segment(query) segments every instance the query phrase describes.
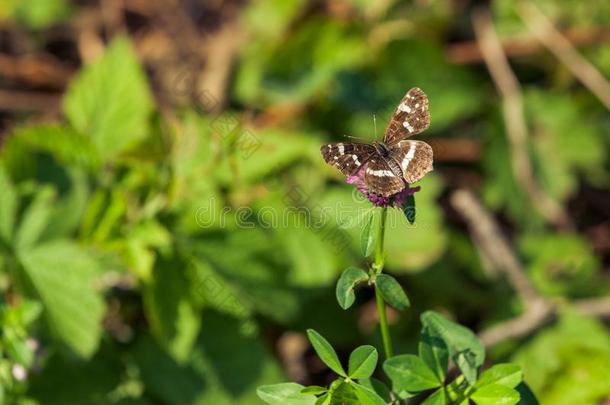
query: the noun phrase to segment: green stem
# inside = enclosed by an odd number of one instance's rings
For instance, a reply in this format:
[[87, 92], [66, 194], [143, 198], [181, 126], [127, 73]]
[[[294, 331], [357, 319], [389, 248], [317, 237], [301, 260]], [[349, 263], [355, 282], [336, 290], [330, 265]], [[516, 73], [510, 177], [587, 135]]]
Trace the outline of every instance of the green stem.
[[[375, 293], [378, 313], [381, 333], [386, 358], [389, 358], [393, 356], [392, 344], [386, 315], [385, 304], [377, 285], [375, 285]], [[384, 265], [384, 248], [385, 228], [387, 213], [387, 208], [383, 207], [382, 210], [381, 217], [376, 240], [375, 259], [373, 267], [376, 276], [382, 272]]]
[[375, 260], [374, 265], [376, 274], [380, 274], [382, 272], [384, 265], [384, 246], [385, 232], [385, 228], [387, 213], [387, 207], [383, 207], [376, 239]]

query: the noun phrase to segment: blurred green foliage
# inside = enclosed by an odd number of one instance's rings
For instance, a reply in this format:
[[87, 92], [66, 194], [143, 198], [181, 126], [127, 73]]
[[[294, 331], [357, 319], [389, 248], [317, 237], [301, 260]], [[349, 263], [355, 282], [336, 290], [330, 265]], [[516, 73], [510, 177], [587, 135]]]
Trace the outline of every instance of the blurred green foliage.
[[[557, 324], [542, 328], [532, 339], [491, 354], [495, 362], [515, 360], [543, 404], [594, 404], [610, 396], [610, 337], [603, 323], [571, 313], [569, 299], [610, 294], [607, 271], [581, 230], [559, 235], [546, 224], [513, 178], [498, 96], [483, 68], [450, 63], [445, 54], [446, 34], [453, 25], [450, 1], [389, 3], [385, 12], [364, 1], [352, 1], [356, 18], [342, 19], [322, 13], [308, 14], [306, 1], [265, 0], [247, 5], [243, 18], [252, 40], [242, 49], [231, 88], [231, 105], [258, 111], [280, 104], [300, 105], [303, 112], [286, 123], [254, 129], [244, 125], [240, 110], [232, 108], [219, 115], [201, 114], [197, 106], [173, 112], [171, 120], [156, 107], [149, 82], [128, 37], [114, 38], [102, 57], [81, 68], [64, 97], [62, 121], [51, 123], [22, 122], [3, 143], [0, 158], [0, 403], [41, 404], [257, 404], [256, 387], [287, 380], [269, 342], [285, 331], [320, 330], [343, 354], [362, 343], [381, 343], [376, 334], [357, 325], [354, 311], [347, 313], [336, 306], [334, 284], [341, 270], [361, 257], [361, 232], [369, 207], [319, 156], [319, 144], [347, 135], [374, 138], [373, 112], [382, 124], [408, 87], [419, 86], [430, 96], [432, 127], [424, 134], [432, 139], [466, 138], [482, 143], [482, 158], [473, 164], [484, 203], [509, 225], [519, 255], [536, 287], [546, 296], [567, 303]], [[442, 207], [453, 177], [432, 173], [422, 180], [417, 199], [417, 220], [412, 226], [397, 209], [388, 216], [386, 267], [407, 286], [413, 309], [394, 326], [396, 346], [414, 351], [420, 330], [416, 314], [428, 308], [441, 308], [476, 328], [519, 314], [507, 283], [487, 277], [473, 243]], [[574, 199], [582, 187], [608, 188], [609, 119], [602, 105], [547, 55], [514, 61], [517, 72], [523, 72], [530, 154], [540, 186], [561, 205], [578, 204]], [[0, 4], [0, 17], [36, 32], [69, 17], [73, 7], [62, 1], [8, 1]], [[545, 0], [541, 7], [566, 25], [586, 28], [610, 23], [608, 2]], [[494, 1], [497, 25], [504, 35], [526, 33], [509, 0]], [[606, 76], [610, 76], [610, 46], [598, 45], [582, 49]], [[384, 39], [380, 30], [397, 23], [405, 26], [399, 35]], [[437, 163], [440, 173], [460, 172], [462, 165]], [[354, 305], [365, 307], [366, 297], [357, 296]], [[27, 379], [14, 370], [18, 364], [27, 370]], [[590, 221], [585, 211], [576, 221]]]

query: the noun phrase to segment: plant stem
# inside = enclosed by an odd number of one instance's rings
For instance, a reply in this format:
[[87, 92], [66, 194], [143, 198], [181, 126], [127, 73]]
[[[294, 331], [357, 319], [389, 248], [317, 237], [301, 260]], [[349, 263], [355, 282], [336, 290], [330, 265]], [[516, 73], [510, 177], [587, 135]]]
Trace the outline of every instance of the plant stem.
[[[387, 319], [384, 300], [376, 284], [375, 285], [375, 294], [381, 333], [386, 358], [389, 358], [393, 356], [392, 344]], [[384, 265], [384, 248], [385, 228], [387, 213], [387, 209], [385, 206], [382, 210], [376, 241], [375, 258], [373, 268], [376, 276], [382, 272]]]
[[375, 256], [374, 266], [376, 274], [378, 274], [382, 272], [384, 265], [384, 248], [385, 230], [385, 226], [387, 214], [387, 207], [383, 207], [376, 239], [376, 243]]

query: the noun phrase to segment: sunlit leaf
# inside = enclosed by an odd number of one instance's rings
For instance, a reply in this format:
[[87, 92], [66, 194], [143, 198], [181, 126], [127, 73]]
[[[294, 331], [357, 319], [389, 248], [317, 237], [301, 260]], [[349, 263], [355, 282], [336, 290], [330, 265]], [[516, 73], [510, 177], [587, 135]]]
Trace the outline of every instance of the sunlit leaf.
[[419, 357], [425, 362], [428, 367], [434, 371], [439, 381], [444, 381], [448, 366], [449, 352], [446, 344], [440, 335], [433, 333], [428, 326], [423, 326], [419, 344]]
[[308, 394], [319, 395], [323, 394], [329, 390], [325, 387], [313, 385], [314, 386], [310, 386], [303, 388], [300, 392], [303, 394]]
[[521, 368], [519, 365], [506, 363], [507, 364], [497, 364], [486, 370], [481, 374], [474, 387], [482, 387], [489, 384], [499, 384], [511, 388], [517, 387], [523, 378], [523, 373]]
[[519, 403], [520, 396], [517, 391], [504, 385], [498, 384], [489, 384], [475, 390], [475, 392], [471, 395], [471, 399], [478, 405], [513, 405]]
[[441, 388], [428, 397], [422, 404], [423, 405], [445, 405], [447, 400], [445, 394], [445, 390]]
[[323, 337], [319, 333], [312, 329], [308, 329], [307, 332], [308, 337], [317, 354], [324, 363], [335, 372], [340, 375], [345, 377], [347, 374], [344, 370], [341, 364], [335, 351], [328, 341]]
[[313, 394], [303, 393], [303, 386], [295, 383], [279, 383], [281, 384], [268, 385], [264, 385], [257, 388], [257, 395], [265, 402], [272, 405], [283, 405], [287, 404], [304, 405], [312, 405], [316, 403], [316, 398]]
[[477, 377], [478, 369], [482, 364], [485, 358], [485, 352], [482, 345], [474, 333], [468, 329], [460, 325], [446, 319], [439, 314], [432, 311], [428, 311], [421, 315], [422, 324], [426, 327], [428, 327], [430, 332], [442, 338], [447, 346], [451, 357], [471, 384], [475, 382]]
[[363, 346], [360, 346], [351, 353], [349, 359], [348, 376], [353, 379], [369, 378], [374, 372], [377, 364], [378, 356], [377, 350], [372, 346], [367, 345]]
[[387, 402], [390, 402], [391, 396], [391, 392], [389, 388], [386, 384], [379, 380], [375, 378], [368, 378], [366, 379], [360, 379], [358, 382], [359, 385], [364, 386], [375, 392], [382, 398]]
[[399, 393], [403, 391], [411, 393], [418, 392], [437, 387], [441, 384], [433, 372], [419, 357], [412, 355], [399, 355], [386, 360], [383, 365], [384, 370], [392, 382], [393, 390]]
[[353, 267], [348, 267], [341, 275], [336, 286], [336, 297], [339, 304], [343, 309], [348, 309], [354, 303], [355, 299], [354, 289], [358, 284], [368, 280], [369, 276], [364, 270]]
[[408, 298], [402, 287], [394, 277], [386, 274], [379, 274], [376, 279], [375, 283], [385, 301], [398, 310], [405, 310], [411, 305]]
[[71, 84], [64, 99], [64, 111], [71, 125], [80, 132], [91, 137], [103, 157], [111, 158], [132, 147], [147, 135], [148, 121], [153, 108], [153, 103], [146, 77], [129, 42], [123, 37], [112, 43], [104, 55], [81, 71]]
[[24, 271], [45, 307], [44, 314], [50, 329], [78, 354], [83, 357], [91, 357], [97, 348], [102, 331], [101, 321], [105, 310], [104, 303], [99, 292], [94, 289], [94, 284], [98, 264], [86, 253], [76, 245], [70, 242], [61, 240], [43, 244], [24, 251], [19, 251], [19, 258], [22, 262]]
[[55, 190], [49, 187], [43, 187], [38, 190], [30, 204], [26, 208], [21, 221], [16, 232], [15, 239], [15, 245], [17, 249], [27, 249], [37, 242], [48, 224], [52, 210], [52, 203], [56, 195]]
[[359, 384], [354, 383], [352, 385], [355, 393], [358, 399], [362, 405], [385, 405], [387, 402], [374, 391], [367, 387]]

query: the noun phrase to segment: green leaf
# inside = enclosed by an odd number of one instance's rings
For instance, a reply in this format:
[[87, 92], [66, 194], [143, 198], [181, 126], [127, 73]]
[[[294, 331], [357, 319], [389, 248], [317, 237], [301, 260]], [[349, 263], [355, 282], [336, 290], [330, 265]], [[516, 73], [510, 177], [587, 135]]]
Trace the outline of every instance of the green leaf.
[[441, 385], [437, 378], [430, 368], [418, 357], [414, 355], [399, 355], [386, 360], [383, 365], [384, 370], [392, 382], [393, 386], [393, 390], [400, 394], [402, 390], [410, 393], [423, 391], [429, 389], [435, 388]]
[[284, 383], [261, 386], [257, 388], [257, 395], [265, 402], [272, 405], [283, 405], [287, 404], [302, 405], [314, 405], [316, 402], [316, 396], [305, 394], [301, 392], [304, 387], [298, 383]]
[[540, 405], [536, 397], [532, 391], [529, 387], [525, 382], [521, 382], [516, 388], [520, 395], [520, 400], [518, 405]]
[[34, 400], [34, 403], [43, 403], [47, 405], [53, 405], [95, 403], [95, 398], [104, 398], [123, 382], [122, 376], [125, 371], [122, 355], [116, 346], [110, 344], [101, 347], [94, 357], [86, 361], [67, 355], [59, 350], [49, 353], [44, 365], [39, 372], [33, 373], [28, 377], [28, 390], [27, 395]]
[[103, 158], [111, 158], [130, 148], [143, 139], [148, 131], [148, 121], [153, 108], [153, 103], [146, 77], [128, 40], [120, 37], [111, 44], [102, 58], [85, 67], [72, 82], [64, 99], [64, 111], [71, 125], [80, 132], [91, 136]]
[[46, 227], [39, 240], [49, 240], [62, 238], [72, 236], [80, 224], [87, 205], [89, 201], [88, 178], [82, 171], [76, 170], [69, 170], [67, 174], [69, 177], [69, 187], [64, 186], [60, 198], [53, 202], [48, 222]]
[[448, 402], [447, 401], [444, 389], [441, 388], [435, 392], [425, 400], [422, 404], [423, 405], [444, 405]]
[[84, 168], [94, 172], [99, 170], [100, 158], [95, 144], [90, 136], [78, 132], [66, 125], [56, 124], [42, 124], [19, 127], [13, 132], [6, 145], [9, 162], [9, 167], [13, 167], [13, 170], [18, 170], [18, 163], [13, 160], [21, 160], [24, 154], [37, 158], [36, 151], [51, 155], [59, 163], [66, 166], [74, 166]]
[[331, 399], [329, 403], [333, 405], [359, 405], [359, 400], [356, 394], [355, 389], [353, 382], [347, 382], [342, 379], [338, 379], [333, 382], [330, 387], [329, 392]]
[[268, 0], [264, 0], [249, 4], [246, 9], [244, 19], [248, 28], [257, 38], [261, 37], [271, 41], [276, 40], [280, 36], [302, 9], [304, 0], [290, 0], [286, 1]]
[[154, 269], [150, 283], [143, 287], [143, 291], [146, 314], [153, 334], [162, 344], [167, 351], [179, 362], [183, 362], [187, 360], [191, 353], [201, 327], [201, 316], [189, 299], [189, 295], [184, 293], [189, 289], [188, 281], [182, 269], [182, 263], [177, 260], [159, 260]]
[[570, 405], [578, 403], [597, 403], [610, 395], [610, 367], [610, 334], [607, 327], [597, 319], [585, 316], [575, 309], [560, 314], [558, 321], [553, 325], [541, 331], [519, 349], [513, 360], [522, 366], [528, 384], [539, 398], [541, 403], [547, 403], [555, 405]]
[[444, 381], [448, 365], [449, 354], [447, 346], [443, 339], [439, 336], [433, 333], [428, 326], [423, 326], [418, 349], [420, 358], [425, 362], [427, 366], [435, 372], [439, 381], [443, 382]]
[[381, 397], [373, 390], [369, 388], [359, 384], [353, 383], [352, 385], [355, 393], [361, 405], [386, 405], [386, 401]]
[[327, 405], [331, 404], [332, 399], [332, 395], [328, 392], [319, 397], [315, 403], [315, 405]]
[[320, 395], [325, 393], [329, 390], [325, 387], [319, 386], [316, 385], [312, 385], [314, 386], [309, 386], [305, 388], [300, 391], [302, 394], [307, 394]]
[[336, 297], [339, 304], [343, 309], [347, 309], [354, 303], [355, 299], [354, 288], [360, 283], [368, 280], [369, 276], [364, 270], [353, 267], [348, 267], [341, 275], [336, 286]]
[[409, 224], [413, 225], [415, 222], [416, 213], [415, 200], [414, 194], [410, 194], [412, 195], [408, 195], [402, 207], [403, 212], [409, 223]]
[[17, 192], [11, 182], [11, 181], [2, 164], [0, 162], [0, 240], [4, 241], [8, 245], [12, 239], [15, 219], [18, 206], [18, 197]]
[[376, 285], [385, 301], [396, 309], [401, 310], [407, 309], [410, 305], [409, 299], [401, 286], [395, 278], [386, 274], [379, 274], [376, 279]]
[[29, 250], [19, 252], [19, 257], [26, 275], [38, 295], [44, 304], [44, 315], [50, 328], [69, 346], [78, 354], [83, 357], [89, 357], [96, 351], [102, 331], [101, 322], [105, 309], [101, 295], [93, 288], [98, 265], [87, 253], [77, 246], [67, 241], [59, 240], [34, 247]]
[[468, 350], [464, 350], [464, 351], [457, 353], [453, 358], [458, 367], [462, 372], [467, 381], [471, 384], [473, 384], [476, 382], [478, 373], [478, 367], [475, 361], [475, 357], [472, 351]]
[[519, 393], [515, 390], [499, 384], [490, 384], [477, 389], [471, 396], [471, 399], [478, 405], [513, 405], [518, 403], [520, 398]]
[[377, 364], [378, 356], [377, 350], [373, 346], [365, 345], [357, 348], [350, 354], [348, 370], [348, 376], [353, 379], [369, 378], [375, 370]]
[[36, 243], [44, 231], [48, 224], [53, 207], [52, 201], [55, 199], [55, 192], [53, 188], [49, 187], [43, 187], [38, 190], [32, 201], [26, 209], [15, 235], [15, 245], [17, 249], [25, 249]]
[[427, 311], [421, 315], [421, 320], [424, 326], [429, 328], [430, 332], [439, 337], [446, 343], [451, 357], [458, 366], [471, 385], [475, 383], [478, 369], [482, 364], [485, 358], [485, 354], [484, 347], [473, 332], [462, 326], [446, 319], [438, 313], [431, 311]]
[[341, 364], [335, 351], [328, 341], [317, 332], [312, 329], [308, 329], [307, 332], [308, 337], [320, 359], [335, 372], [343, 377], [347, 377], [347, 374], [343, 368]]
[[13, 12], [15, 17], [19, 22], [32, 29], [43, 29], [51, 25], [68, 17], [71, 9], [69, 3], [64, 0], [56, 0], [52, 1], [40, 0], [29, 0], [27, 1], [16, 1]]
[[[303, 222], [280, 231], [279, 240], [283, 247], [285, 256], [290, 259], [292, 266], [290, 277], [290, 282], [302, 287], [312, 287], [327, 286], [336, 276], [337, 261], [336, 256], [331, 247], [322, 237]], [[300, 221], [298, 217], [295, 221]]]
[[521, 368], [519, 365], [510, 363], [506, 363], [502, 364], [498, 364], [493, 366], [481, 374], [475, 386], [476, 387], [482, 387], [491, 384], [499, 384], [511, 388], [515, 388], [523, 379], [523, 373]]
[[390, 389], [386, 385], [386, 384], [379, 380], [375, 378], [368, 378], [364, 379], [359, 379], [358, 384], [364, 386], [374, 391], [387, 402], [390, 402], [391, 398], [391, 393]]
[[[246, 317], [253, 310], [281, 322], [287, 322], [293, 318], [298, 308], [298, 302], [293, 290], [289, 290], [281, 281], [277, 270], [281, 266], [266, 260], [275, 255], [270, 236], [260, 229], [249, 229], [245, 230], [235, 229], [225, 237], [220, 238], [208, 237], [205, 244], [198, 243], [194, 253], [205, 265], [211, 271], [212, 277], [203, 274], [205, 294], [214, 301], [216, 307], [221, 307], [223, 311], [232, 313], [239, 317]], [[207, 281], [213, 285], [207, 286]]]
[[369, 257], [372, 253], [374, 249], [374, 237], [371, 231], [372, 226], [374, 221], [375, 215], [376, 210], [373, 210], [368, 213], [367, 219], [365, 220], [365, 224], [362, 230], [361, 237], [361, 247], [362, 253], [365, 257]]

